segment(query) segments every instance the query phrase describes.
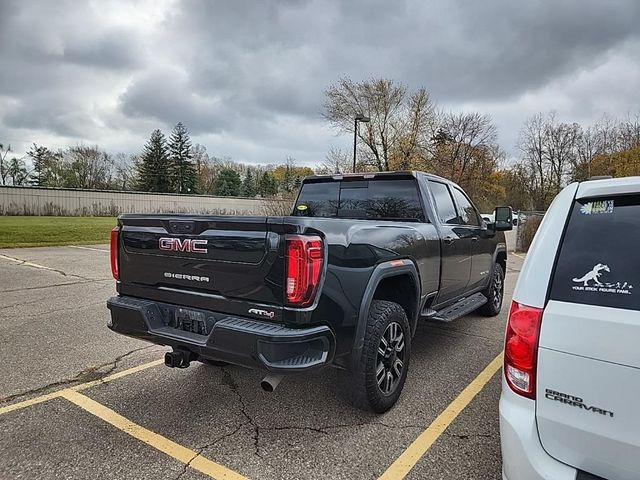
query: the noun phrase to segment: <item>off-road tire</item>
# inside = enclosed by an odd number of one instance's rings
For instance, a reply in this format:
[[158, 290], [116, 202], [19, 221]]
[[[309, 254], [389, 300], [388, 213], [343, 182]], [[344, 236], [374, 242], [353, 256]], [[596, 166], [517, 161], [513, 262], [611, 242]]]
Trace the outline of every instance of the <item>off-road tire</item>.
[[477, 310], [480, 315], [490, 317], [497, 316], [501, 310], [504, 297], [504, 270], [500, 263], [495, 263], [492, 272], [491, 280], [486, 289], [482, 292], [488, 300], [484, 305]]
[[[384, 413], [395, 405], [402, 391], [406, 378], [409, 366], [411, 346], [411, 332], [405, 311], [399, 304], [390, 301], [372, 300], [368, 315], [363, 348], [360, 356], [352, 370], [342, 370], [338, 372], [340, 388], [351, 404], [358, 408], [379, 413]], [[376, 373], [380, 366], [379, 355], [379, 347], [382, 348], [381, 338], [389, 332], [388, 328], [397, 332], [398, 326], [401, 330], [404, 342], [401, 361], [403, 365], [392, 392], [384, 393], [383, 388], [390, 385], [383, 381], [383, 386], [379, 385]], [[396, 348], [392, 347], [393, 362], [400, 357]], [[396, 373], [395, 368], [391, 374]]]

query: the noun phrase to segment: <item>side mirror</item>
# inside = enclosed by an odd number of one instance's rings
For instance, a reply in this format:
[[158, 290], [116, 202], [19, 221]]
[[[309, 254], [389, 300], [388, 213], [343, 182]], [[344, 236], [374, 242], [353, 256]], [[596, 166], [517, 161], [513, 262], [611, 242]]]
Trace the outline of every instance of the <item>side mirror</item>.
[[511, 207], [496, 207], [494, 213], [495, 225], [494, 229], [497, 231], [507, 231], [513, 229], [513, 213]]

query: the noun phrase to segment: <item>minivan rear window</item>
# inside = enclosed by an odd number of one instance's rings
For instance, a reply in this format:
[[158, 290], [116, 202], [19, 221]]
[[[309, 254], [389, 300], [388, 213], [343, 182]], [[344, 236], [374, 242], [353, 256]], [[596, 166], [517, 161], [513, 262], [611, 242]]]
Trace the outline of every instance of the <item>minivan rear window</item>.
[[332, 217], [419, 221], [426, 221], [418, 190], [416, 179], [376, 179], [374, 180], [360, 180], [313, 182], [303, 184], [294, 209], [293, 215], [315, 217]]
[[640, 310], [640, 194], [616, 197], [579, 200], [575, 202], [565, 233], [553, 278], [550, 299], [568, 302], [635, 310]]

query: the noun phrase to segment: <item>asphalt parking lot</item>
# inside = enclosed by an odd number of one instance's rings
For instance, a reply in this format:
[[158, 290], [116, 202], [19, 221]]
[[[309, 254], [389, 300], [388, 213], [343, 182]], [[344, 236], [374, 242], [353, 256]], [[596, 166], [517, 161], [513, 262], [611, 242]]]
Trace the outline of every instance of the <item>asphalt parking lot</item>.
[[195, 363], [186, 370], [168, 369], [160, 364], [166, 349], [116, 335], [107, 329], [106, 299], [115, 292], [106, 246], [0, 250], [0, 452], [0, 478], [194, 479], [199, 478], [344, 478], [355, 479], [384, 478], [501, 479], [501, 465], [497, 412], [500, 387], [500, 356], [507, 308], [523, 259], [511, 254], [507, 271], [505, 306], [500, 317], [486, 318], [472, 315], [448, 324], [420, 322], [413, 346], [409, 377], [398, 406], [380, 417], [357, 410], [342, 401], [333, 370], [286, 378], [273, 394], [260, 390], [261, 373], [233, 366], [221, 368]]

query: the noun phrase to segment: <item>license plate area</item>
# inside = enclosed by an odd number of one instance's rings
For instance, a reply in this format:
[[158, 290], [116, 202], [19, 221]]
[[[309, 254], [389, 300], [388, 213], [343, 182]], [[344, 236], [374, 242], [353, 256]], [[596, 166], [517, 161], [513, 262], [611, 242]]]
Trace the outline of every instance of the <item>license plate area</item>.
[[169, 306], [168, 305], [161, 308], [163, 322], [165, 326], [178, 330], [204, 336], [208, 336], [212, 330], [216, 320], [215, 316], [210, 312], [194, 309]]
[[180, 308], [175, 312], [176, 327], [177, 329], [201, 335], [208, 335], [210, 329], [208, 328], [206, 315], [202, 312]]

